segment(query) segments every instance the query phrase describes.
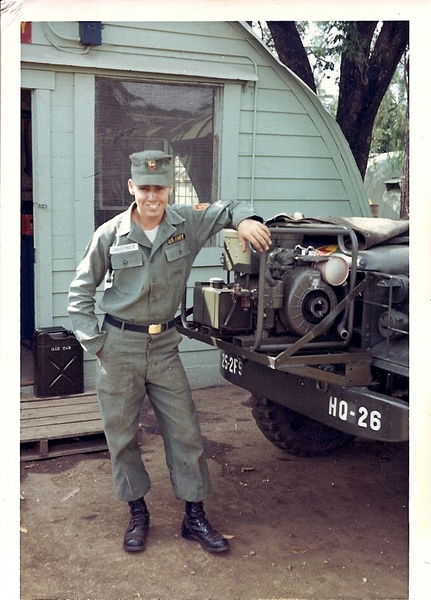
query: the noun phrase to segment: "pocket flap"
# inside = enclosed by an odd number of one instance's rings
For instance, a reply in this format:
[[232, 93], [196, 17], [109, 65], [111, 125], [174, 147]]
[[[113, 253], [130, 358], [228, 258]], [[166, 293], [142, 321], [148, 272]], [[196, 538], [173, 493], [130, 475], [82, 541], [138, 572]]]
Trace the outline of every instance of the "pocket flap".
[[141, 253], [138, 249], [137, 251], [126, 252], [122, 252], [118, 254], [111, 254], [111, 260], [112, 268], [115, 270], [131, 267], [141, 266], [143, 263], [143, 258]]
[[190, 245], [187, 239], [183, 241], [177, 242], [169, 246], [165, 247], [165, 253], [166, 259], [170, 262], [174, 261], [189, 255], [190, 253]]

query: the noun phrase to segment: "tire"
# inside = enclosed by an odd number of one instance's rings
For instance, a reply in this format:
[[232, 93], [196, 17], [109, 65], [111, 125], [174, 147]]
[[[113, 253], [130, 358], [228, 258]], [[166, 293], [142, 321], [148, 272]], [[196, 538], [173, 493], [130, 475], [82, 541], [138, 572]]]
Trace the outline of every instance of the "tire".
[[344, 433], [300, 414], [274, 402], [260, 395], [252, 394], [250, 400], [252, 407], [252, 414], [258, 427], [263, 434], [272, 444], [290, 454], [305, 457], [310, 457], [329, 454], [340, 450], [356, 437]]

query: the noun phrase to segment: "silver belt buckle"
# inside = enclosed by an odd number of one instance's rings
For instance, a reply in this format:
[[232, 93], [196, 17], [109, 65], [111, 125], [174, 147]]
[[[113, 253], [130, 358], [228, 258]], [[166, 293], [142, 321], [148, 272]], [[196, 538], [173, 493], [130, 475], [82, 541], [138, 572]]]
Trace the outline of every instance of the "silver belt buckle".
[[160, 324], [152, 324], [148, 326], [148, 333], [152, 335], [161, 333], [162, 331], [162, 325]]

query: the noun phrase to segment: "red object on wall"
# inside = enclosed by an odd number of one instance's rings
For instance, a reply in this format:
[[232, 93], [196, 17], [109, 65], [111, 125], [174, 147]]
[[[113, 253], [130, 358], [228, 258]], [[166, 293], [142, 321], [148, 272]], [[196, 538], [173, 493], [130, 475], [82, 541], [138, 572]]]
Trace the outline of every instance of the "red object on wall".
[[29, 214], [22, 214], [21, 217], [21, 234], [24, 235], [33, 236], [34, 232], [33, 227], [33, 215]]
[[32, 23], [30, 22], [21, 22], [21, 43], [31, 43], [32, 41], [31, 37], [32, 35]]

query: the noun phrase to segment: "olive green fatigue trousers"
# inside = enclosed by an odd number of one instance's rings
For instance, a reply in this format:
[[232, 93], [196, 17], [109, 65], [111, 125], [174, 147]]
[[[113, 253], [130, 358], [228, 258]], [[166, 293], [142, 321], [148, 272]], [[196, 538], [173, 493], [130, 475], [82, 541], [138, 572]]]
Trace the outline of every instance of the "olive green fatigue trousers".
[[210, 478], [195, 407], [190, 388], [178, 351], [181, 336], [175, 328], [153, 335], [116, 328], [105, 322], [102, 329], [108, 333], [98, 359], [97, 391], [104, 429], [111, 458], [114, 486], [117, 497], [123, 501], [132, 501], [144, 496], [150, 489], [151, 483], [138, 446], [138, 429], [143, 397], [147, 394], [158, 421], [164, 444], [166, 460], [174, 493], [178, 499], [193, 502], [201, 501], [209, 496], [211, 489]]

